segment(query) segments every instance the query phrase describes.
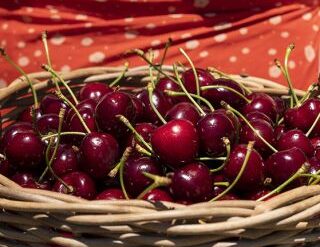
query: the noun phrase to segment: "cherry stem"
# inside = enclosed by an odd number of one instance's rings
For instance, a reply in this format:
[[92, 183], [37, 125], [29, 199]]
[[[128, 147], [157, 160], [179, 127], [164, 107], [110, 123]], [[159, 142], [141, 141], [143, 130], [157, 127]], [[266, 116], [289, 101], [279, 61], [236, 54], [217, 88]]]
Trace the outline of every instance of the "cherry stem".
[[290, 178], [273, 190], [267, 194], [263, 196], [256, 200], [258, 201], [262, 201], [277, 193], [279, 193], [288, 185], [297, 178], [299, 177], [307, 171], [309, 167], [309, 165], [308, 163], [304, 163], [297, 171], [297, 172], [290, 177]]
[[[195, 80], [196, 88], [196, 93], [199, 97], [200, 95], [200, 91], [199, 78], [195, 67], [191, 59], [181, 47], [179, 50], [185, 57], [189, 63], [193, 72]], [[199, 104], [199, 99], [198, 102]]]
[[153, 155], [152, 153], [148, 151], [140, 145], [136, 143], [135, 146], [135, 150], [140, 153], [149, 157], [152, 157]]
[[222, 186], [226, 187], [230, 186], [230, 183], [226, 181], [227, 182], [214, 182], [214, 186]]
[[231, 145], [230, 141], [227, 137], [223, 137], [222, 139], [226, 148], [226, 160], [228, 160], [230, 155], [231, 149]]
[[129, 64], [127, 61], [124, 65], [124, 69], [123, 70], [115, 80], [110, 83], [109, 86], [112, 87], [116, 86], [125, 76], [125, 75], [128, 70]]
[[216, 68], [212, 67], [208, 67], [207, 69], [210, 73], [211, 72], [215, 73], [222, 77], [224, 77], [236, 83], [241, 87], [248, 93], [252, 93], [252, 91], [241, 82], [239, 81], [237, 81], [227, 74], [221, 71]]
[[[60, 136], [69, 135], [74, 135], [85, 136], [86, 134], [87, 133], [79, 132], [62, 132], [61, 131]], [[53, 138], [51, 137], [56, 137], [59, 135], [56, 133], [48, 135], [42, 137], [41, 140], [43, 141]]]
[[[162, 67], [164, 63], [168, 50], [172, 44], [173, 41], [172, 38], [169, 37], [166, 43], [165, 42], [164, 52], [159, 65], [159, 69], [162, 70]], [[158, 82], [160, 77], [160, 73], [158, 73], [157, 76], [156, 81]]]
[[109, 177], [115, 177], [117, 174], [120, 168], [121, 164], [121, 162], [126, 162], [129, 157], [131, 153], [132, 149], [131, 147], [129, 148], [127, 147], [124, 152], [121, 159], [120, 160], [117, 164], [108, 174]]
[[244, 161], [238, 174], [234, 181], [232, 182], [230, 186], [229, 186], [221, 193], [209, 201], [215, 201], [221, 198], [229, 192], [237, 183], [240, 179], [245, 170], [253, 149], [254, 143], [253, 141], [250, 141], [247, 146], [247, 151], [245, 156]]
[[[212, 111], [213, 113], [214, 109], [214, 108], [210, 102], [206, 99], [202, 97], [195, 94], [189, 93], [192, 97], [197, 99], [203, 102], [203, 103], [207, 105], [211, 112]], [[185, 93], [184, 92], [180, 92], [168, 90], [164, 90], [164, 91], [168, 96], [172, 96], [176, 97], [177, 96], [185, 96]]]
[[[210, 169], [210, 173], [213, 173], [221, 171], [225, 166], [226, 162], [223, 163], [223, 164], [216, 168], [212, 169]], [[225, 157], [223, 157], [224, 159], [222, 160], [226, 161]]]
[[[320, 178], [318, 177], [319, 178], [315, 178], [313, 182], [311, 181], [314, 179], [310, 178], [309, 183], [309, 184], [314, 185], [319, 183], [320, 182]], [[320, 171], [320, 170], [318, 170], [315, 175], [319, 175]]]
[[[76, 97], [75, 96], [75, 95], [69, 86], [59, 74], [54, 71], [51, 67], [45, 64], [41, 66], [43, 67], [42, 68], [50, 73], [53, 77], [58, 79], [63, 85], [67, 90], [68, 92], [71, 96], [76, 105], [79, 103]], [[61, 92], [60, 88], [59, 90], [56, 91]], [[60, 87], [57, 85], [56, 83], [57, 87]]]
[[155, 113], [164, 125], [165, 124], [167, 123], [166, 121], [155, 106], [153, 102], [153, 98], [152, 100], [153, 95], [153, 91], [154, 89], [152, 83], [148, 83], [147, 88], [148, 92], [149, 100], [151, 107]]
[[180, 86], [182, 90], [189, 99], [195, 106], [198, 110], [202, 116], [205, 116], [206, 114], [200, 106], [193, 98], [190, 94], [186, 89], [180, 78], [177, 68], [177, 67], [174, 63], [173, 68], [174, 72], [179, 85]]
[[242, 94], [236, 90], [230, 87], [222, 85], [208, 85], [210, 86], [205, 86], [201, 87], [201, 91], [203, 91], [213, 89], [217, 89], [221, 88], [226, 89], [234, 93], [243, 99], [248, 103], [251, 103], [251, 100], [250, 100]]
[[128, 129], [131, 130], [134, 135], [134, 137], [137, 142], [141, 142], [152, 154], [153, 152], [153, 150], [150, 144], [147, 143], [144, 139], [135, 129], [130, 122], [125, 116], [121, 115], [116, 115], [117, 118], [124, 124], [125, 124]]
[[198, 157], [200, 158], [195, 158], [195, 160], [199, 161], [203, 161], [218, 160], [222, 160], [222, 161], [226, 160], [226, 157]]
[[158, 187], [163, 186], [168, 186], [172, 182], [170, 178], [166, 177], [162, 177], [157, 175], [151, 174], [147, 172], [143, 172], [143, 175], [147, 177], [148, 178], [153, 180], [153, 183], [150, 185], [141, 193], [139, 195], [137, 198], [137, 199], [141, 199], [150, 191]]
[[73, 103], [64, 96], [61, 92], [55, 91], [55, 93], [58, 97], [58, 98], [62, 100], [68, 105], [71, 107], [78, 117], [83, 126], [87, 133], [91, 133], [91, 131], [85, 122], [83, 118]]
[[42, 41], [44, 46], [46, 58], [48, 63], [49, 67], [52, 67], [52, 64], [51, 63], [49, 51], [47, 39], [47, 31], [43, 31], [45, 32], [42, 32]]
[[128, 200], [130, 199], [125, 188], [124, 180], [123, 176], [124, 170], [124, 165], [127, 160], [129, 157], [132, 150], [132, 148], [131, 147], [127, 147], [124, 152], [123, 155], [120, 160], [119, 165], [119, 175], [120, 185], [123, 193], [126, 199]]
[[278, 152], [278, 150], [273, 147], [269, 142], [265, 140], [263, 136], [261, 136], [261, 135], [251, 124], [241, 113], [226, 103], [227, 102], [221, 101], [221, 105], [227, 110], [229, 110], [238, 116], [243, 119], [243, 120], [255, 134], [257, 136], [262, 140], [264, 144], [265, 144], [274, 152]]
[[[151, 66], [149, 66], [149, 73], [150, 81], [151, 83], [153, 88], [155, 88], [155, 85], [153, 73], [153, 67]], [[149, 51], [149, 53], [150, 59], [149, 59], [151, 62], [152, 63], [154, 58], [154, 54], [151, 48]]]
[[309, 136], [312, 132], [318, 123], [320, 118], [320, 112], [319, 112], [315, 120], [309, 129], [306, 134], [307, 137], [309, 137]]
[[0, 48], [0, 52], [1, 56], [3, 56], [6, 61], [10, 64], [24, 77], [28, 84], [31, 90], [33, 97], [34, 104], [34, 108], [37, 109], [39, 108], [39, 104], [37, 94], [32, 82], [31, 81], [29, 77], [24, 71], [23, 69], [19, 67], [16, 63], [14, 63], [12, 59], [11, 59], [3, 48]]
[[306, 100], [310, 98], [312, 92], [317, 88], [318, 88], [319, 84], [319, 82], [315, 83], [314, 83], [309, 86], [306, 92], [300, 100], [300, 102], [301, 104], [305, 102]]

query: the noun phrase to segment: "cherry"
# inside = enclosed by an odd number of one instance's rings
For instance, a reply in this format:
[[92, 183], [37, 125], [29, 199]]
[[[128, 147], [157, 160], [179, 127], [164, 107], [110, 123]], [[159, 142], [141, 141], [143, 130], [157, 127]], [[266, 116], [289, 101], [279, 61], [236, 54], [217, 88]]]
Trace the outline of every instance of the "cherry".
[[[33, 123], [34, 121], [32, 114], [32, 110], [34, 106], [28, 106], [20, 113], [18, 117], [18, 121], [22, 122], [26, 122]], [[38, 119], [42, 115], [40, 110], [39, 108], [34, 110], [35, 115], [35, 119]]]
[[[274, 125], [271, 119], [267, 115], [263, 113], [258, 111], [253, 111], [255, 112], [249, 112], [249, 113], [245, 115], [246, 119], [250, 122], [253, 120], [260, 119], [266, 121], [272, 126]], [[242, 124], [245, 122], [241, 119]]]
[[296, 129], [294, 130], [290, 130], [283, 134], [282, 135], [279, 139], [277, 143], [277, 146], [279, 150], [286, 150], [291, 148], [294, 147], [300, 148], [308, 157], [312, 156], [314, 152], [314, 149], [309, 139], [308, 138], [301, 130]]
[[113, 134], [118, 137], [122, 136], [129, 131], [126, 126], [118, 120], [117, 115], [124, 115], [131, 123], [135, 117], [134, 106], [130, 97], [128, 94], [121, 92], [118, 91], [107, 94], [101, 98], [97, 105], [95, 112], [95, 116], [98, 127], [103, 131], [109, 133]]
[[169, 193], [162, 189], [157, 188], [155, 189], [154, 189], [145, 194], [143, 198], [142, 199], [154, 202], [160, 201], [164, 201], [173, 202], [173, 200]]
[[250, 112], [254, 112], [257, 111], [261, 112], [270, 117], [270, 119], [274, 122], [276, 121], [277, 117], [277, 107], [276, 103], [272, 97], [264, 93], [251, 93], [247, 98], [252, 102], [245, 104], [243, 108], [242, 109], [243, 114], [246, 115]]
[[[270, 193], [271, 191], [271, 190], [264, 188], [260, 189], [256, 191], [252, 191], [251, 193], [246, 194], [246, 199], [250, 200], [254, 200], [254, 201], [259, 199], [260, 198]], [[266, 200], [270, 199], [276, 195], [273, 195], [267, 198], [269, 199]]]
[[284, 100], [281, 97], [277, 96], [273, 96], [273, 98], [276, 104], [278, 116], [281, 117], [284, 115], [286, 109], [286, 105]]
[[175, 119], [157, 128], [154, 132], [151, 138], [151, 143], [153, 148], [155, 152], [160, 158], [163, 161], [169, 165], [175, 167], [177, 167], [184, 163], [188, 163], [192, 161], [196, 157], [198, 153], [199, 139], [198, 134], [196, 129], [190, 121], [179, 119]]
[[93, 99], [97, 104], [99, 100], [105, 95], [113, 91], [107, 84], [98, 82], [91, 82], [86, 84], [82, 87], [81, 88], [79, 92], [79, 98], [81, 101], [87, 99]]
[[278, 141], [281, 136], [287, 131], [286, 126], [283, 124], [281, 124], [277, 126], [274, 129], [274, 136], [276, 141]]
[[90, 199], [88, 200], [95, 198], [96, 192], [96, 187], [94, 182], [92, 178], [85, 173], [84, 172], [76, 171], [77, 172], [66, 173], [61, 179], [71, 188], [67, 188], [61, 181], [56, 181], [56, 182], [53, 187], [53, 191], [66, 194], [70, 193], [76, 196], [81, 197], [85, 199]]
[[[145, 117], [145, 121], [150, 122], [156, 124], [160, 124], [159, 119], [155, 112], [153, 110], [150, 103], [149, 99], [149, 95], [147, 90], [143, 90], [136, 95], [138, 99], [139, 99], [144, 103], [145, 107], [145, 114], [144, 112]], [[169, 109], [171, 109], [172, 105], [169, 101], [167, 96], [157, 89], [153, 90], [152, 98], [152, 102], [161, 115], [165, 115]]]
[[303, 151], [300, 148], [294, 147], [287, 150], [277, 152], [273, 154], [267, 159], [265, 163], [265, 167], [266, 175], [272, 179], [272, 185], [278, 186], [284, 182], [289, 178], [295, 173], [296, 173], [301, 166], [306, 162], [306, 157]]
[[[185, 87], [189, 93], [191, 93], [196, 94], [197, 90], [196, 86], [196, 82], [193, 70], [191, 69], [189, 69], [184, 72], [183, 72], [181, 76], [184, 83]], [[205, 86], [212, 85], [215, 79], [209, 72], [203, 69], [199, 68], [197, 68], [196, 71], [198, 77], [199, 83], [199, 87]]]
[[317, 173], [320, 169], [320, 161], [319, 159], [315, 157], [311, 157], [308, 161], [310, 165], [309, 172], [309, 173], [313, 174], [317, 174]]
[[[165, 93], [165, 90], [168, 90], [177, 92], [181, 91], [180, 85], [170, 79], [166, 77], [164, 77], [160, 79], [156, 85], [156, 87], [155, 88], [163, 93]], [[168, 96], [168, 99], [172, 105], [173, 104], [176, 103], [184, 99], [185, 98], [180, 96], [178, 97], [172, 96]]]
[[[151, 142], [151, 137], [154, 131], [157, 127], [154, 125], [150, 123], [138, 123], [137, 125], [136, 123], [135, 129], [143, 138], [147, 143]], [[128, 139], [127, 144], [127, 146], [131, 146], [134, 147], [136, 143], [136, 141], [133, 134], [131, 134]], [[143, 146], [143, 144], [139, 142], [138, 143]]]
[[134, 197], [138, 196], [144, 189], [153, 182], [151, 179], [146, 177], [142, 172], [146, 172], [155, 175], [161, 175], [161, 171], [160, 167], [156, 164], [154, 160], [148, 157], [139, 157], [137, 158], [129, 158], [126, 162], [124, 166], [123, 172], [123, 176], [126, 189], [129, 194]]
[[81, 153], [81, 159], [80, 166], [82, 170], [86, 172], [94, 178], [98, 179], [102, 179], [106, 178], [111, 169], [113, 168], [118, 158], [119, 154], [119, 146], [115, 138], [109, 134], [93, 132], [86, 135], [83, 140], [80, 147]]
[[36, 133], [32, 131], [27, 131], [23, 132], [18, 132], [14, 135], [9, 140], [4, 148], [4, 152], [10, 164], [11, 164], [25, 170], [37, 168], [43, 160], [44, 156], [45, 145], [44, 144]]
[[186, 102], [182, 102], [175, 105], [167, 112], [166, 116], [166, 120], [171, 121], [169, 120], [178, 119], [183, 119], [188, 120], [194, 124], [195, 125], [196, 125], [200, 118], [200, 115], [197, 109], [193, 104]]
[[[264, 167], [263, 161], [259, 153], [254, 149], [252, 149], [250, 156], [247, 163], [244, 171], [239, 180], [234, 187], [236, 190], [243, 191], [248, 191], [252, 190], [263, 183], [264, 174], [263, 173], [263, 165]], [[235, 180], [243, 165], [247, 151], [247, 145], [241, 144], [234, 147], [230, 154], [229, 158], [226, 162], [224, 167], [223, 174], [231, 181]]]
[[211, 156], [218, 156], [226, 153], [226, 147], [223, 138], [229, 138], [230, 143], [234, 143], [236, 135], [236, 130], [232, 122], [226, 114], [213, 112], [208, 114], [199, 120], [197, 127], [200, 139], [201, 150], [207, 154]]
[[51, 94], [46, 94], [41, 101], [40, 108], [42, 113], [45, 114], [59, 114], [61, 108], [68, 109], [69, 107], [61, 100], [56, 96]]
[[145, 109], [144, 109], [145, 107], [144, 103], [134, 95], [130, 95], [135, 111], [135, 117], [134, 121], [136, 122], [140, 122], [144, 120], [144, 113]]
[[49, 133], [50, 132], [57, 132], [59, 125], [59, 116], [56, 114], [44, 114], [36, 120], [36, 128], [40, 134], [44, 135]]
[[200, 162], [195, 163], [190, 163], [174, 171], [172, 178], [172, 182], [170, 186], [170, 191], [176, 200], [183, 200], [195, 202], [199, 202], [208, 200], [212, 196], [213, 188], [213, 183], [210, 171], [207, 166]]
[[[88, 127], [90, 131], [96, 131], [95, 119], [94, 118], [94, 113], [91, 109], [87, 108], [83, 108], [79, 110], [78, 110], [83, 120], [86, 124]], [[69, 131], [80, 132], [85, 132], [86, 130], [83, 125], [81, 121], [76, 113], [74, 113], [70, 118], [70, 120], [68, 124], [68, 129]]]
[[121, 189], [117, 188], [108, 188], [98, 194], [95, 199], [98, 200], [114, 200], [125, 199], [125, 195], [123, 193]]
[[8, 177], [10, 172], [10, 165], [7, 159], [2, 155], [0, 155], [0, 174], [4, 175], [4, 176]]
[[47, 181], [45, 181], [41, 183], [40, 184], [36, 182], [36, 178], [35, 177], [32, 173], [26, 172], [16, 172], [11, 178], [11, 180], [15, 182], [19, 185], [25, 188], [32, 188], [49, 190], [51, 187], [50, 183]]

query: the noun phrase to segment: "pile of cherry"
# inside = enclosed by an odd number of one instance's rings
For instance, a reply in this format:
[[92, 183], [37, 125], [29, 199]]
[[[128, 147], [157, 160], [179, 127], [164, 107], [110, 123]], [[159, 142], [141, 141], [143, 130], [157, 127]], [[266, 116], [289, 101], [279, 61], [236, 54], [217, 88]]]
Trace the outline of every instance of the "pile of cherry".
[[[162, 76], [153, 78], [147, 87], [131, 91], [124, 91], [119, 87], [112, 87], [102, 82], [87, 83], [74, 95], [66, 84], [58, 85], [62, 80], [47, 65], [46, 69], [52, 73], [58, 87], [43, 97], [40, 102], [24, 109], [17, 121], [4, 130], [1, 137], [0, 149], [1, 153], [0, 172], [23, 187], [43, 189], [66, 193], [88, 199], [132, 199], [136, 198], [157, 201], [173, 201], [186, 204], [212, 200], [231, 199], [240, 199], [263, 200], [283, 191], [302, 185], [317, 184], [320, 180], [318, 173], [320, 166], [320, 100], [317, 98], [316, 85], [309, 90], [304, 97], [298, 98], [292, 90], [289, 101], [262, 93], [255, 93], [227, 76], [216, 77], [207, 70], [196, 68], [184, 70], [181, 74]], [[68, 93], [63, 94], [60, 88], [66, 88]]]

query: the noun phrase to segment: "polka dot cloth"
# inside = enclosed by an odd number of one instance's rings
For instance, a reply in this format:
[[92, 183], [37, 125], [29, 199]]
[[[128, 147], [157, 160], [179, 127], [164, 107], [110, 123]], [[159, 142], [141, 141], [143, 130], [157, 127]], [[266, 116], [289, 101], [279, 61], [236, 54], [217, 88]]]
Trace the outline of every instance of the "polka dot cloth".
[[[244, 73], [273, 80], [281, 83], [285, 83], [279, 70], [273, 63], [275, 58], [283, 59], [286, 46], [293, 41], [297, 46], [288, 64], [296, 88], [307, 88], [308, 84], [315, 81], [319, 72], [320, 8], [320, 0], [264, 0], [213, 1], [205, 0], [172, 0], [168, 1], [154, 0], [88, 0], [66, 1], [61, 0], [51, 1], [47, 0], [37, 1], [19, 0], [21, 1], [0, 1], [0, 46], [5, 47], [9, 55], [27, 72], [41, 71], [40, 65], [46, 62], [40, 35], [43, 30], [48, 30], [48, 40], [53, 66], [57, 70], [66, 72], [77, 68], [106, 65], [110, 66], [121, 65], [128, 61], [131, 67], [145, 64], [138, 56], [126, 55], [126, 51], [135, 48], [146, 50], [153, 48], [155, 61], [160, 61], [165, 43], [170, 36], [173, 40], [173, 44], [168, 53], [165, 63], [170, 64], [178, 61], [187, 65], [186, 60], [179, 51], [180, 46], [186, 51], [198, 67], [212, 66], [229, 73]], [[18, 73], [1, 58], [0, 88], [4, 86], [17, 77]]]

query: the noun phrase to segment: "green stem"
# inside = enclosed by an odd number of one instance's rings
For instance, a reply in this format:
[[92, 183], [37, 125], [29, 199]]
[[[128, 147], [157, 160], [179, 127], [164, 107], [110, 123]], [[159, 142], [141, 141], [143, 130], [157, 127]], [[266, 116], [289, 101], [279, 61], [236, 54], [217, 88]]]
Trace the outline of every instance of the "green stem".
[[42, 32], [42, 41], [44, 46], [45, 52], [46, 57], [48, 65], [50, 66], [48, 67], [52, 67], [52, 64], [51, 63], [49, 51], [47, 39], [47, 31], [43, 31], [45, 32]]
[[226, 157], [198, 157], [200, 158], [195, 158], [195, 160], [200, 161], [209, 161], [214, 160], [212, 161], [217, 160], [222, 160], [222, 161], [226, 160]]
[[155, 113], [164, 125], [165, 124], [167, 123], [165, 119], [163, 118], [161, 114], [155, 106], [153, 102], [153, 91], [154, 89], [152, 83], [148, 83], [147, 87], [149, 98], [149, 100], [151, 107]]
[[[171, 38], [168, 38], [167, 42], [166, 42], [163, 55], [159, 65], [159, 69], [162, 70], [162, 67], [167, 54], [168, 50], [172, 43], [173, 42]], [[160, 77], [160, 73], [158, 73], [157, 76], [156, 81], [158, 82]]]
[[[216, 168], [212, 169], [210, 169], [210, 173], [213, 173], [218, 172], [224, 169], [226, 162], [223, 163], [223, 164]], [[226, 161], [226, 159], [223, 160]]]
[[120, 160], [119, 165], [119, 175], [120, 185], [123, 193], [126, 199], [128, 200], [130, 199], [125, 188], [124, 180], [123, 175], [124, 169], [124, 165], [130, 155], [132, 148], [131, 147], [127, 147], [124, 152], [123, 155]]
[[[79, 132], [62, 132], [61, 131], [60, 136], [69, 135], [76, 135], [85, 136], [86, 134], [87, 133]], [[46, 136], [44, 136], [40, 139], [43, 141], [50, 139], [53, 137], [55, 137], [59, 135], [56, 133], [52, 134]]]
[[123, 70], [116, 79], [109, 84], [110, 87], [114, 87], [116, 85], [124, 78], [126, 73], [128, 70], [129, 65], [127, 61], [124, 66], [125, 66], [124, 70]]
[[152, 153], [148, 151], [144, 148], [138, 144], [136, 142], [135, 146], [135, 150], [140, 153], [146, 156], [151, 157], [154, 155]]
[[214, 186], [222, 186], [226, 187], [230, 186], [230, 183], [228, 182], [214, 182]]
[[209, 201], [215, 201], [221, 198], [225, 195], [235, 186], [242, 176], [246, 168], [248, 162], [251, 155], [252, 149], [253, 151], [254, 142], [249, 142], [247, 146], [247, 151], [245, 156], [244, 161], [240, 170], [237, 176], [234, 181], [233, 181], [229, 187], [228, 187], [221, 193]]
[[[153, 73], [153, 67], [151, 66], [149, 66], [149, 73], [150, 81], [152, 85], [153, 88], [155, 88], [155, 83]], [[150, 60], [152, 64], [154, 58], [154, 54], [152, 50], [152, 48], [149, 52], [150, 56]]]
[[123, 162], [123, 163], [127, 161], [128, 157], [129, 157], [132, 150], [131, 146], [130, 148], [126, 148], [123, 154], [121, 159], [117, 164], [108, 174], [109, 177], [115, 177], [117, 174], [121, 166], [122, 162]]
[[320, 118], [320, 112], [319, 112], [315, 120], [312, 125], [309, 129], [306, 134], [307, 137], [309, 137], [309, 136], [312, 132], [318, 123]]

